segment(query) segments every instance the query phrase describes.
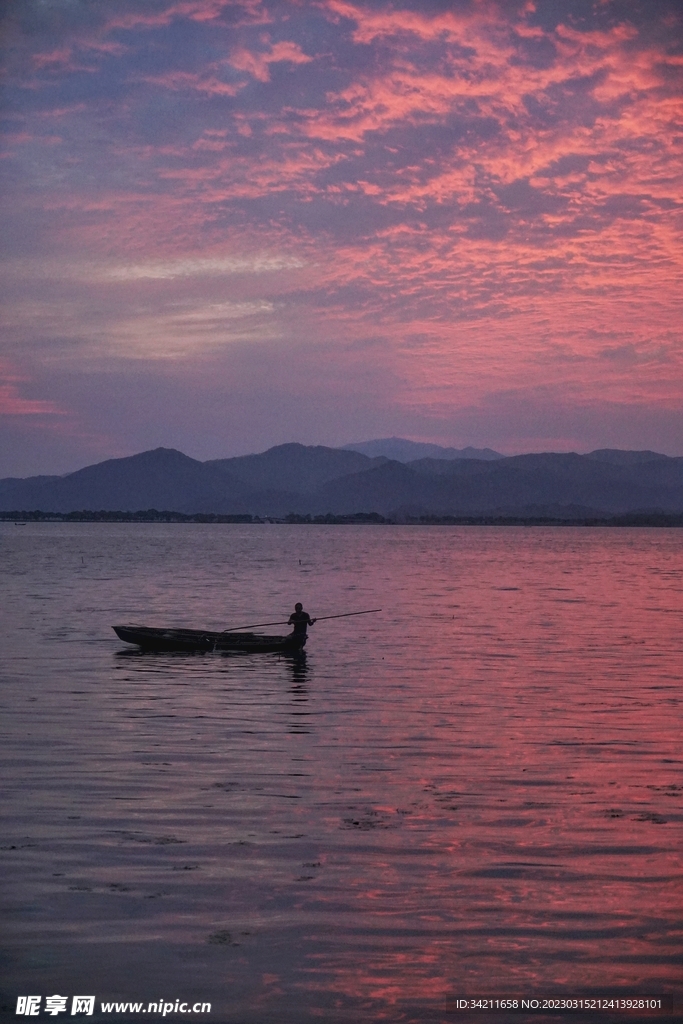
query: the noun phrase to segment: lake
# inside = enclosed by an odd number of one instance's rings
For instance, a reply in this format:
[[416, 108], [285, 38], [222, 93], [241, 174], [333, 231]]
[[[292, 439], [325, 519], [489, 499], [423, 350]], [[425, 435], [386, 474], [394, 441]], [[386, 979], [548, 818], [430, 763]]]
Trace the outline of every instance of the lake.
[[[0, 544], [3, 585], [2, 777], [5, 826], [0, 849], [5, 930], [2, 993], [12, 1019], [20, 995], [66, 996], [95, 995], [94, 1020], [114, 1020], [99, 1008], [102, 1001], [171, 1003], [177, 1021], [176, 1002], [211, 1002], [211, 1013], [190, 1017], [228, 1024], [359, 1022], [681, 1019], [667, 1011], [523, 1012], [464, 1010], [458, 999], [674, 997], [679, 1013], [683, 998], [683, 715], [683, 530], [551, 528], [1, 523]], [[118, 641], [110, 626], [121, 623], [218, 629], [286, 618], [298, 599], [314, 617], [379, 607], [380, 613], [316, 623], [304, 657], [142, 654]]]

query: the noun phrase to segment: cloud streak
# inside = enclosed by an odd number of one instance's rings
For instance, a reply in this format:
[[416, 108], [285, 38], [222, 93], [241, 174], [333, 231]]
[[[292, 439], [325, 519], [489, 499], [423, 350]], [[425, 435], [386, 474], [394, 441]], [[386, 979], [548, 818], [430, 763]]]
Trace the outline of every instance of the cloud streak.
[[167, 262], [136, 264], [124, 264], [100, 271], [102, 277], [120, 281], [131, 280], [165, 280], [189, 277], [240, 274], [248, 273], [257, 274], [289, 269], [298, 269], [304, 266], [304, 261], [295, 257], [259, 255], [253, 257], [205, 258], [183, 259]]

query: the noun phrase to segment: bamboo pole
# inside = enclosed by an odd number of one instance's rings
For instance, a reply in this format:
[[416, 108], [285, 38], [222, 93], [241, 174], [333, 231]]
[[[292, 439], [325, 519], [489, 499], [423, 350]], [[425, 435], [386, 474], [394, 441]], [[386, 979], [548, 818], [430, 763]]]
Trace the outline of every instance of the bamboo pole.
[[[279, 620], [277, 621], [260, 623], [245, 625], [238, 627], [231, 627], [221, 631], [224, 633], [261, 627], [274, 625], [289, 624], [289, 620]], [[315, 621], [320, 621], [344, 617], [374, 613], [382, 611], [382, 608], [374, 609], [324, 616], [317, 617]]]

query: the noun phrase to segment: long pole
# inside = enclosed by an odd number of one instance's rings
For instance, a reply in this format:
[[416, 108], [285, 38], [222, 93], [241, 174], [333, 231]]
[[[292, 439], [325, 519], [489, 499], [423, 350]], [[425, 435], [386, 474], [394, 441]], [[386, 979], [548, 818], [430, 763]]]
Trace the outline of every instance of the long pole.
[[[289, 624], [289, 620], [279, 620], [272, 622], [267, 622], [245, 625], [238, 627], [231, 627], [222, 631], [225, 633], [240, 630], [248, 629], [265, 626], [285, 624]], [[316, 621], [326, 620], [357, 615], [368, 614], [382, 611], [382, 608], [374, 609], [324, 616], [317, 617]]]

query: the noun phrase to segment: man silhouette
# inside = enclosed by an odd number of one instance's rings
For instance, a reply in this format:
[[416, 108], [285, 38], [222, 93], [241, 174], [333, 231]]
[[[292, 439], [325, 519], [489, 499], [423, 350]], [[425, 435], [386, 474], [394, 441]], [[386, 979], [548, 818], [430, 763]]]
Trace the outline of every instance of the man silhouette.
[[301, 640], [303, 646], [307, 637], [307, 627], [313, 625], [316, 620], [310, 617], [308, 613], [304, 611], [302, 603], [296, 603], [295, 610], [290, 616], [288, 622], [293, 627], [291, 637]]

